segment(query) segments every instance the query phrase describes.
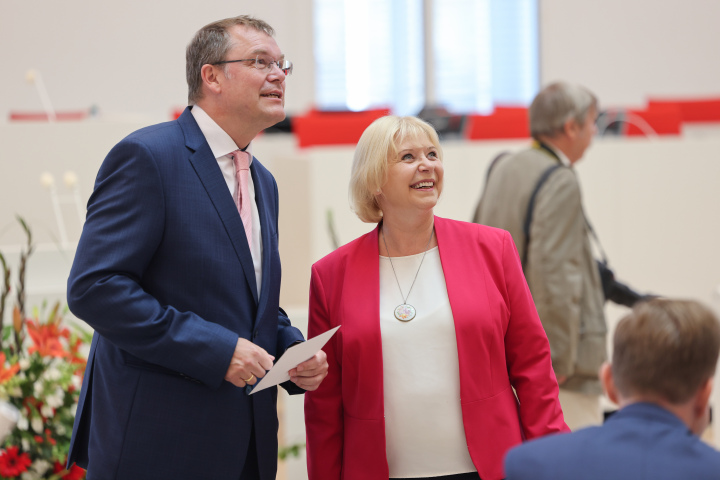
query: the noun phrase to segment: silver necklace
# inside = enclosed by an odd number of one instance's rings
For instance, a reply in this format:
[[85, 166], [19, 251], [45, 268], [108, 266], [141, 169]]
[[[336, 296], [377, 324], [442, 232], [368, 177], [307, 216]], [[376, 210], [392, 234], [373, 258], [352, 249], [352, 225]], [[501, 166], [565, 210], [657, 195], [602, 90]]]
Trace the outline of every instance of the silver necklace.
[[407, 303], [407, 299], [408, 299], [418, 275], [426, 254], [427, 254], [427, 249], [432, 239], [434, 232], [434, 226], [430, 237], [427, 243], [419, 266], [409, 290], [407, 296], [404, 296], [398, 279], [386, 241], [384, 233], [384, 228], [381, 230], [382, 238], [388, 254], [388, 258], [390, 261], [392, 270], [402, 297], [403, 299], [403, 303], [397, 306], [394, 311], [394, 315], [397, 320], [404, 322], [408, 322], [414, 319], [416, 315], [416, 311], [415, 307]]

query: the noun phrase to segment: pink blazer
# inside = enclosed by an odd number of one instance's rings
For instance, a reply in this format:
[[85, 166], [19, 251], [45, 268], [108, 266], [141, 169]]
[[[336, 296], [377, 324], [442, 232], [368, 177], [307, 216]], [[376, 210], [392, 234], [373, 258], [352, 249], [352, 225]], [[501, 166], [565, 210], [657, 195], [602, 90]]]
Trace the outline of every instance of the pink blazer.
[[[463, 423], [470, 456], [482, 480], [500, 479], [504, 477], [502, 462], [507, 449], [525, 440], [555, 432], [568, 431], [558, 399], [558, 386], [552, 369], [549, 345], [524, 278], [515, 246], [509, 232], [489, 227], [435, 217], [435, 232], [456, 330]], [[382, 348], [379, 318], [379, 265], [378, 228], [338, 249], [313, 265], [310, 292], [309, 338], [338, 325], [343, 325], [325, 347], [330, 367], [328, 375], [318, 389], [304, 396], [309, 480], [387, 480], [389, 475], [386, 453], [384, 416]]]

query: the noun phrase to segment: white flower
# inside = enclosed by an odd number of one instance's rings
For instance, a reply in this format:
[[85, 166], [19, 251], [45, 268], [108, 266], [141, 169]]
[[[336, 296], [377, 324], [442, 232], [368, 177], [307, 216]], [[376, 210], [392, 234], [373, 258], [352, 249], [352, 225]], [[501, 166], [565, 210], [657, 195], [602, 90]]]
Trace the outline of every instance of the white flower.
[[31, 468], [38, 474], [40, 478], [51, 468], [52, 464], [46, 460], [42, 459], [38, 459], [32, 464]]
[[31, 446], [29, 440], [25, 438], [24, 437], [21, 441], [21, 444], [24, 451], [29, 451]]
[[20, 477], [21, 480], [41, 480], [41, 476], [38, 473], [31, 470], [22, 473]]
[[26, 358], [21, 358], [23, 359], [19, 360], [18, 364], [20, 367], [21, 371], [24, 371], [28, 369], [29, 368], [31, 363], [30, 360]]
[[56, 423], [55, 426], [55, 430], [57, 434], [58, 435], [63, 436], [65, 435], [67, 431], [65, 427], [62, 423]]
[[23, 394], [21, 388], [18, 386], [14, 387], [9, 393], [12, 397], [17, 397], [19, 398], [23, 396]]
[[60, 387], [56, 387], [55, 391], [50, 395], [45, 398], [46, 405], [53, 408], [57, 408], [62, 406], [64, 398], [64, 391]]
[[43, 390], [43, 382], [39, 381], [36, 381], [33, 386], [34, 396], [37, 398], [41, 397]]
[[39, 417], [33, 417], [31, 421], [31, 426], [33, 430], [34, 431], [39, 434], [42, 433], [43, 429], [43, 422], [41, 418]]
[[52, 417], [54, 414], [54, 408], [48, 404], [44, 404], [41, 408], [40, 411], [41, 415], [46, 418]]
[[82, 386], [82, 379], [81, 377], [77, 375], [73, 375], [71, 378], [71, 383], [75, 390], [79, 390]]
[[28, 430], [29, 425], [28, 420], [25, 416], [21, 416], [17, 423], [17, 428], [24, 431]]
[[44, 374], [44, 377], [48, 380], [55, 382], [61, 378], [61, 372], [55, 367], [51, 367], [46, 370]]
[[70, 407], [70, 412], [73, 417], [75, 417], [77, 412], [78, 405], [79, 404], [75, 403]]

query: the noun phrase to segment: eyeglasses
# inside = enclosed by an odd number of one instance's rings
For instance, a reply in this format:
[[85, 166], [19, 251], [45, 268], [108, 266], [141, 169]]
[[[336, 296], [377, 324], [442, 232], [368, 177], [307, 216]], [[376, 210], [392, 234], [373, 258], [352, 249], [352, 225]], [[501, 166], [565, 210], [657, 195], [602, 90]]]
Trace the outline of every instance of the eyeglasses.
[[257, 69], [262, 71], [268, 69], [272, 70], [272, 66], [275, 65], [286, 75], [290, 75], [293, 70], [293, 65], [291, 61], [283, 59], [284, 60], [275, 61], [270, 55], [259, 54], [254, 58], [235, 60], [230, 60], [215, 62], [213, 65], [241, 62], [253, 62], [252, 66]]

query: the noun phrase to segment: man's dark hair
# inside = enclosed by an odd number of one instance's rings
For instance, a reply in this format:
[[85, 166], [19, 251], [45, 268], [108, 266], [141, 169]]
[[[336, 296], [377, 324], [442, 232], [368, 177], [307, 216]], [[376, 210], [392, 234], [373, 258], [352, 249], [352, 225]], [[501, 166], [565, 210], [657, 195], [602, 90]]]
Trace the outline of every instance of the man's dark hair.
[[228, 30], [232, 27], [238, 25], [243, 25], [262, 32], [270, 36], [274, 36], [274, 29], [264, 21], [246, 15], [242, 15], [214, 22], [205, 26], [198, 31], [186, 49], [186, 77], [188, 85], [188, 103], [192, 105], [202, 98], [202, 85], [201, 70], [204, 64], [211, 64], [225, 60], [225, 56], [232, 46], [232, 37]]
[[714, 375], [720, 349], [720, 323], [712, 311], [698, 302], [691, 300], [674, 300], [657, 298], [639, 304], [619, 323], [615, 331], [613, 344], [612, 371], [615, 384], [622, 396], [629, 397], [637, 395], [657, 397], [673, 404], [680, 404], [690, 399], [706, 381]]

